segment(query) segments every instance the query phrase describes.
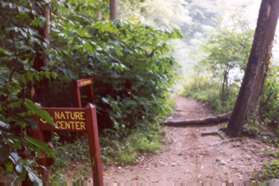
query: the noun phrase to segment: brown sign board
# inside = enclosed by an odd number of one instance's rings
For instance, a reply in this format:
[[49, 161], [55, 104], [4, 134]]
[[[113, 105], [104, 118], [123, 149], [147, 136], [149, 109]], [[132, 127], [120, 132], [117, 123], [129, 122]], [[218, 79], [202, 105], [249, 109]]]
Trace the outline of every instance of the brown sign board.
[[93, 80], [91, 79], [83, 79], [75, 81], [77, 82], [77, 86], [79, 87], [83, 87], [91, 85], [90, 86], [94, 85], [93, 84]]
[[39, 129], [42, 131], [63, 131], [68, 132], [66, 131], [77, 132], [87, 132], [89, 140], [89, 146], [92, 163], [93, 180], [94, 186], [103, 186], [103, 164], [101, 158], [98, 129], [97, 122], [96, 108], [93, 104], [88, 104], [88, 106], [84, 108], [68, 108], [52, 107], [42, 108], [46, 111], [53, 117], [54, 125], [47, 123], [41, 119], [39, 119]]
[[91, 100], [91, 102], [94, 96], [93, 91], [93, 80], [91, 79], [79, 79], [81, 80], [76, 80], [75, 83], [75, 92], [76, 106], [78, 107], [82, 107], [81, 90], [83, 88], [87, 88], [87, 95]]
[[54, 126], [50, 124], [48, 124], [44, 121], [41, 119], [39, 120], [40, 126], [42, 130], [49, 130], [54, 131], [52, 130], [63, 131], [68, 131], [85, 132], [86, 130], [86, 124], [88, 121], [87, 114], [87, 109], [85, 108], [44, 108], [50, 115], [53, 119], [54, 123]]

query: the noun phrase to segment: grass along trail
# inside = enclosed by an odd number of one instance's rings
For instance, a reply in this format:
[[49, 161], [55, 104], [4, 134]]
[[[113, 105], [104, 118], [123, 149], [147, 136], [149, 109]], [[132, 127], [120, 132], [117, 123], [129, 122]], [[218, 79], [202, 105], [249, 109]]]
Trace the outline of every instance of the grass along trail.
[[[161, 151], [154, 155], [142, 157], [138, 164], [132, 166], [118, 167], [108, 167], [105, 171], [105, 184], [112, 185], [118, 184], [123, 185], [152, 185], [165, 186], [185, 184], [198, 185], [221, 185], [225, 183], [231, 183], [238, 184], [247, 182], [256, 172], [262, 168], [264, 163], [272, 158], [265, 153], [273, 148], [255, 139], [251, 139], [246, 137], [232, 139], [226, 138], [222, 139], [219, 135], [215, 135], [202, 136], [202, 133], [216, 131], [223, 126], [197, 127], [174, 128], [172, 127], [164, 127], [165, 135], [164, 143]], [[189, 98], [176, 97], [176, 111], [170, 120], [195, 119], [212, 115], [207, 106]]]

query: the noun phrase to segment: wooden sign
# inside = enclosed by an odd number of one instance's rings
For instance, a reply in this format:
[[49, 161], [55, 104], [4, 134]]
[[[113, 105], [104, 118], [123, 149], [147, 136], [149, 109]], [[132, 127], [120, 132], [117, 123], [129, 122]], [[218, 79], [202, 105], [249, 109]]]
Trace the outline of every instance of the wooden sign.
[[78, 107], [82, 107], [81, 90], [83, 88], [87, 88], [87, 96], [92, 100], [94, 96], [93, 91], [93, 80], [91, 79], [79, 79], [81, 80], [76, 80], [75, 83], [75, 92], [76, 106]]
[[86, 119], [87, 121], [86, 114], [86, 109], [80, 108], [44, 108], [52, 117], [54, 122], [54, 126], [52, 125], [47, 124], [46, 122], [41, 119], [38, 121], [40, 121], [40, 125], [42, 129], [47, 130], [70, 131], [81, 132], [85, 132], [86, 130]]
[[40, 119], [39, 124], [40, 130], [49, 131], [63, 131], [84, 132], [88, 133], [90, 153], [92, 162], [93, 182], [95, 186], [103, 186], [103, 164], [101, 158], [98, 129], [97, 123], [96, 108], [92, 104], [88, 104], [87, 108], [68, 108], [52, 107], [42, 108], [45, 110], [52, 116], [54, 121], [54, 125], [48, 124], [44, 121]]

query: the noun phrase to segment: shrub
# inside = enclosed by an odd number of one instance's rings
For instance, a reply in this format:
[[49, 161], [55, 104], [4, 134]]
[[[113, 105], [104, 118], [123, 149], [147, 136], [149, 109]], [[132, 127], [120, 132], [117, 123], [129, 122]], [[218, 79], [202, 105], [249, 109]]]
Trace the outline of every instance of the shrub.
[[[64, 84], [74, 79], [93, 77], [95, 82], [94, 87], [96, 98], [94, 102], [97, 106], [100, 120], [100, 124], [104, 123], [112, 125], [116, 131], [116, 135], [123, 137], [129, 135], [129, 129], [139, 126], [145, 126], [155, 124], [159, 122], [170, 110], [168, 99], [169, 89], [172, 85], [175, 75], [177, 65], [171, 54], [171, 49], [167, 42], [171, 39], [180, 38], [179, 31], [172, 31], [172, 32], [157, 30], [139, 23], [135, 24], [118, 22], [113, 23], [109, 22], [99, 22], [89, 15], [75, 9], [83, 2], [75, 1], [76, 3], [60, 7], [63, 11], [57, 13], [54, 20], [55, 24], [52, 34], [52, 48], [50, 52], [51, 61], [47, 68], [53, 70], [61, 75], [57, 78]], [[63, 90], [63, 97], [67, 97], [67, 90]], [[51, 90], [53, 95], [61, 93]], [[71, 20], [71, 22], [65, 21], [66, 20]]]
[[265, 123], [271, 123], [278, 127], [279, 121], [279, 78], [278, 80], [279, 74], [279, 69], [277, 66], [273, 66], [275, 67], [272, 67], [270, 72], [265, 83], [264, 93], [263, 96], [261, 103], [260, 112], [262, 119], [263, 119], [267, 122]]
[[[171, 32], [158, 30], [144, 25], [140, 23], [118, 22], [98, 21], [91, 16], [81, 11], [76, 11], [76, 7], [80, 6], [81, 2], [76, 1], [76, 3], [60, 7], [63, 11], [59, 11], [54, 19], [55, 25], [53, 28], [50, 55], [51, 60], [46, 68], [58, 73], [59, 77], [49, 85], [59, 85], [60, 90], [47, 90], [45, 96], [59, 98], [54, 101], [46, 100], [45, 104], [54, 106], [58, 104], [62, 106], [75, 104], [71, 102], [71, 81], [81, 78], [94, 78], [94, 86], [95, 100], [90, 100], [97, 105], [98, 117], [98, 122], [104, 129], [101, 135], [101, 143], [104, 160], [108, 163], [130, 164], [135, 162], [140, 152], [155, 152], [160, 146], [160, 129], [159, 124], [167, 115], [171, 110], [171, 106], [169, 102], [169, 90], [176, 75], [176, 62], [171, 55], [171, 49], [167, 42], [171, 39], [175, 39], [180, 37], [180, 33], [175, 30]], [[72, 155], [76, 152], [66, 149], [65, 151]], [[81, 161], [85, 161], [77, 157], [73, 160]]]
[[[218, 112], [227, 112], [232, 110], [239, 88], [239, 82], [242, 75], [241, 75], [245, 66], [244, 64], [248, 57], [251, 46], [253, 31], [246, 27], [237, 28], [224, 28], [211, 35], [210, 39], [205, 43], [203, 47], [206, 57], [196, 65], [196, 76], [191, 83], [186, 85], [186, 95], [207, 103], [211, 106], [214, 111]], [[233, 75], [234, 71], [237, 72], [236, 77]], [[242, 26], [243, 21], [237, 22]]]
[[262, 180], [266, 180], [270, 179], [277, 178], [279, 177], [279, 160], [273, 160], [271, 163], [265, 164], [263, 170], [258, 177]]
[[231, 111], [234, 105], [234, 104], [236, 98], [238, 87], [234, 87], [234, 85], [233, 85], [228, 89], [230, 90], [225, 100], [222, 100], [220, 94], [220, 86], [219, 84], [208, 77], [203, 76], [197, 76], [192, 79], [192, 80], [187, 82], [184, 88], [183, 96], [184, 94], [184, 96], [193, 98], [197, 100], [208, 104], [214, 112], [218, 113], [222, 113]]
[[[1, 25], [0, 30], [0, 70], [1, 74], [0, 81], [0, 148], [1, 156], [0, 161], [1, 171], [12, 174], [26, 175], [26, 171], [35, 177], [32, 168], [36, 166], [36, 157], [43, 153], [54, 155], [47, 145], [27, 136], [27, 130], [36, 126], [32, 118], [36, 115], [52, 123], [51, 119], [46, 112], [41, 111], [39, 106], [31, 101], [32, 87], [36, 87], [43, 81], [48, 83], [48, 87], [41, 87], [43, 94], [38, 97], [38, 102], [44, 106], [74, 106], [71, 91], [71, 81], [82, 78], [94, 78], [96, 98], [94, 102], [98, 108], [99, 123], [109, 123], [114, 128], [107, 132], [103, 131], [104, 135], [109, 133], [110, 141], [121, 142], [125, 145], [118, 144], [116, 148], [124, 146], [127, 152], [131, 153], [131, 158], [122, 154], [120, 159], [129, 162], [133, 160], [138, 151], [150, 151], [157, 148], [148, 136], [151, 131], [159, 133], [158, 124], [171, 109], [168, 103], [168, 93], [174, 79], [176, 63], [171, 56], [171, 49], [168, 44], [168, 40], [181, 37], [177, 31], [170, 32], [157, 30], [139, 23], [135, 24], [117, 22], [113, 23], [105, 20], [108, 16], [107, 1], [95, 0], [81, 1], [77, 0], [69, 1], [52, 1], [52, 18], [50, 39], [49, 43], [44, 40], [39, 31], [45, 23], [45, 19], [42, 15], [46, 6], [49, 6], [49, 1], [24, 1], [6, 1], [0, 2]], [[34, 68], [34, 62], [38, 54], [46, 54], [49, 62], [40, 72]], [[142, 137], [142, 139], [129, 138], [134, 131], [142, 131], [138, 137]], [[103, 16], [101, 23], [94, 10], [100, 11]], [[125, 139], [134, 141], [135, 147], [124, 143]], [[110, 145], [109, 140], [102, 140], [108, 143], [103, 144], [104, 149]], [[70, 152], [73, 159], [77, 159], [74, 152]], [[25, 153], [32, 158], [25, 161]], [[24, 151], [23, 155], [17, 152]]]
[[30, 100], [32, 96], [31, 86], [32, 88], [39, 82], [44, 79], [52, 79], [56, 77], [55, 73], [47, 70], [41, 71], [36, 71], [34, 67], [34, 62], [37, 59], [38, 55], [46, 50], [47, 44], [43, 39], [39, 31], [45, 21], [42, 15], [44, 8], [48, 5], [48, 1], [20, 1], [13, 0], [9, 1], [0, 1], [0, 19], [1, 23], [0, 32], [0, 119], [0, 174], [11, 175], [12, 179], [15, 183], [19, 183], [28, 176], [35, 183], [40, 183], [39, 175], [33, 168], [38, 166], [36, 161], [40, 156], [42, 152], [52, 156], [53, 152], [47, 145], [28, 136], [28, 130], [36, 127], [32, 117], [37, 116], [43, 118], [51, 123], [51, 119], [46, 112], [41, 111], [39, 106]]

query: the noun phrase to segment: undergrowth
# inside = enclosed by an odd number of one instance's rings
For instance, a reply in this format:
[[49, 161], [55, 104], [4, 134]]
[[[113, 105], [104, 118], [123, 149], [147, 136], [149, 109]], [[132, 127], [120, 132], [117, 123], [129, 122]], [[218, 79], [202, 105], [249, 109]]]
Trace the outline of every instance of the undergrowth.
[[130, 135], [127, 138], [115, 140], [112, 140], [113, 138], [115, 139], [115, 135], [111, 134], [107, 135], [101, 139], [101, 144], [104, 144], [103, 155], [104, 159], [107, 164], [112, 164], [123, 165], [132, 164], [136, 163], [138, 156], [143, 153], [151, 153], [155, 152], [159, 150], [161, 145], [161, 138], [162, 134], [159, 126], [153, 126], [147, 130], [143, 130], [139, 128], [132, 131]]
[[[135, 164], [137, 161], [139, 156], [145, 153], [155, 153], [159, 151], [161, 146], [161, 142], [163, 134], [161, 130], [159, 125], [151, 125], [148, 130], [141, 128], [133, 129], [128, 137], [120, 140], [112, 133], [110, 133], [114, 131], [106, 131], [101, 137], [102, 155], [105, 165], [114, 165], [121, 166], [131, 164]], [[69, 170], [74, 176], [71, 177], [73, 183], [82, 180], [87, 177], [91, 171], [90, 167], [91, 162], [89, 154], [88, 143], [88, 138], [81, 138], [72, 143], [62, 144], [59, 141], [55, 142], [55, 152], [57, 157], [54, 165], [52, 168], [53, 172], [52, 177], [52, 185], [62, 185], [66, 182], [67, 178], [67, 174], [69, 174]], [[74, 166], [74, 170], [70, 168]]]
[[220, 92], [220, 85], [217, 83], [213, 81], [209, 77], [205, 77], [196, 76], [189, 81], [185, 83], [184, 89], [183, 96], [190, 97], [198, 101], [205, 103], [207, 103], [213, 111], [213, 112], [218, 113], [223, 113], [231, 111], [234, 105], [236, 98], [238, 88], [233, 85], [232, 84], [231, 89], [227, 96], [223, 99], [221, 99]]
[[[62, 88], [58, 90], [48, 90], [45, 95], [48, 106], [55, 106], [59, 103], [64, 106], [72, 101], [66, 98], [72, 98], [67, 88], [63, 88], [62, 85], [80, 78], [93, 78], [95, 99], [90, 101], [96, 105], [97, 111], [98, 123], [101, 129], [101, 143], [103, 160], [108, 165], [112, 164], [123, 165], [132, 164], [136, 162], [140, 154], [154, 152], [160, 149], [161, 134], [159, 125], [171, 111], [171, 107], [169, 103], [170, 90], [176, 77], [176, 70], [178, 65], [172, 55], [172, 48], [167, 42], [172, 39], [179, 39], [181, 36], [179, 31], [162, 31], [145, 25], [141, 23], [96, 21], [89, 6], [90, 12], [78, 11], [80, 6], [84, 6], [84, 1], [75, 1], [77, 2], [59, 6], [59, 10], [53, 21], [57, 24], [51, 35], [53, 40], [53, 49], [50, 53], [51, 62], [48, 67], [60, 74], [58, 84]], [[65, 168], [69, 169], [73, 163], [85, 164], [89, 162], [87, 144], [86, 140], [82, 139], [72, 144], [64, 145], [56, 149], [57, 159], [53, 168], [55, 176]], [[60, 100], [48, 99], [49, 95]], [[73, 20], [72, 24], [63, 20]]]
[[[261, 171], [256, 175], [254, 179], [256, 180], [263, 181], [274, 179], [278, 179], [279, 177], [279, 160], [274, 160], [268, 163], [265, 163], [264, 167], [263, 167], [262, 171]], [[277, 156], [278, 159], [277, 153], [273, 154]]]

